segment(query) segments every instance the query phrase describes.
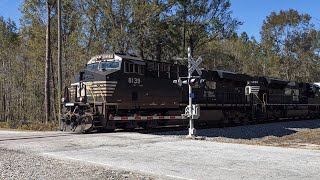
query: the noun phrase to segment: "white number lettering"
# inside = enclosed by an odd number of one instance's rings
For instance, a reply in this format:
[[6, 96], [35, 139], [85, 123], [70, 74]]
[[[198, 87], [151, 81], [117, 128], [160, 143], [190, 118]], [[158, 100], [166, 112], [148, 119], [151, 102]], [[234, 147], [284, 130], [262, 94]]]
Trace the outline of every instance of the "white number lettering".
[[128, 83], [131, 84], [140, 84], [141, 82], [140, 78], [130, 78], [129, 76], [128, 81]]

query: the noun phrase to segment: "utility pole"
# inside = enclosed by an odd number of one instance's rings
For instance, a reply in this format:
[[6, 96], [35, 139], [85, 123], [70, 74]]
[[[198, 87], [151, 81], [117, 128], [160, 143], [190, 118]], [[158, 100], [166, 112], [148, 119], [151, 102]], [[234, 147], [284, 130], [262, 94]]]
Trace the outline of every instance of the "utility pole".
[[47, 17], [47, 21], [46, 38], [46, 52], [45, 71], [45, 117], [46, 115], [45, 120], [47, 124], [49, 120], [50, 121], [51, 114], [50, 111], [50, 66], [51, 56], [50, 37], [50, 30], [51, 26], [50, 22], [51, 6], [52, 4], [49, 3], [49, 1], [50, 0], [46, 1], [46, 7], [47, 11], [46, 13]]
[[62, 62], [62, 50], [61, 45], [62, 47], [61, 36], [61, 31], [62, 27], [61, 22], [61, 0], [57, 0], [58, 16], [58, 64], [58, 99], [58, 115], [59, 127], [61, 127], [61, 115], [60, 117], [61, 111], [61, 102], [62, 94], [61, 96], [62, 88], [62, 66], [61, 68]]

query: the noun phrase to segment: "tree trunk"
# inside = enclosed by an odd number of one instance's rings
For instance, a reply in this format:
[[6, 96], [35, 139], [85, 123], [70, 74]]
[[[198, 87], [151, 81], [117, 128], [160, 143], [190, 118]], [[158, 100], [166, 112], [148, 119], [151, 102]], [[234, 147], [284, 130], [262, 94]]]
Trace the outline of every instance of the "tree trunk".
[[143, 60], [144, 58], [144, 44], [143, 39], [141, 39], [140, 46], [140, 56]]
[[194, 41], [192, 35], [192, 33], [189, 38], [189, 46], [191, 49], [191, 57], [193, 57], [194, 49]]
[[59, 0], [57, 1], [58, 13], [58, 100], [54, 102], [58, 102], [58, 120], [60, 125], [61, 119], [60, 120], [61, 109], [61, 100], [60, 102], [62, 95], [61, 97], [62, 87], [62, 40], [61, 35], [62, 31], [61, 18], [61, 0]]
[[46, 117], [45, 118], [47, 124], [50, 119], [50, 115], [51, 117], [50, 110], [50, 68], [50, 53], [51, 55], [50, 48], [50, 18], [51, 8], [49, 2], [49, 0], [47, 0], [46, 4], [47, 10], [47, 20], [46, 39], [46, 53], [45, 72], [45, 113]]
[[[53, 111], [52, 109], [53, 113], [53, 118], [55, 122], [57, 119], [57, 101], [58, 103], [56, 94], [57, 92], [56, 83], [54, 71], [54, 67], [52, 61], [50, 61], [51, 73], [52, 86], [53, 100]], [[52, 59], [51, 55], [50, 58], [51, 59]]]

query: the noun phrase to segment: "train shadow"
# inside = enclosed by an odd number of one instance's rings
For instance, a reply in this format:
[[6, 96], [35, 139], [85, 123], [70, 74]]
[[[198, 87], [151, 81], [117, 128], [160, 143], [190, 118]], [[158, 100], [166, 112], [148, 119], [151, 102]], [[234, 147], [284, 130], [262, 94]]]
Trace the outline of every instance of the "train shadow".
[[[220, 137], [238, 139], [251, 139], [262, 138], [268, 136], [273, 136], [280, 137], [290, 135], [302, 130], [303, 129], [313, 129], [320, 128], [320, 118], [315, 120], [305, 120], [285, 121], [269, 123], [259, 124], [240, 126], [229, 127], [219, 128], [197, 128], [197, 136], [210, 137]], [[184, 130], [171, 131], [159, 132], [152, 133], [150, 134], [165, 135], [188, 135], [188, 130]]]

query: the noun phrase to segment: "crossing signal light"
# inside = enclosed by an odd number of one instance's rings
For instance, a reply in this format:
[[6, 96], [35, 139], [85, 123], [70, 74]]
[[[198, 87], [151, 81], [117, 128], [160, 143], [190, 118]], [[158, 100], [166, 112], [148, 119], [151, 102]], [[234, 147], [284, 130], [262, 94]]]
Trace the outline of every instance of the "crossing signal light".
[[189, 80], [189, 85], [194, 86], [196, 85], [197, 81], [197, 79], [195, 78], [193, 78]]
[[182, 86], [182, 82], [183, 83], [181, 79], [180, 78], [177, 80], [173, 80], [173, 83], [179, 85], [177, 86]]
[[200, 79], [199, 84], [200, 82], [200, 87], [203, 88], [205, 88], [206, 84], [206, 79]]
[[205, 79], [192, 78], [188, 80], [184, 80], [182, 81], [180, 77], [178, 80], [173, 80], [173, 83], [179, 85], [177, 86], [182, 86], [184, 84], [194, 86], [198, 86], [200, 85], [201, 87], [205, 87], [206, 81]]

